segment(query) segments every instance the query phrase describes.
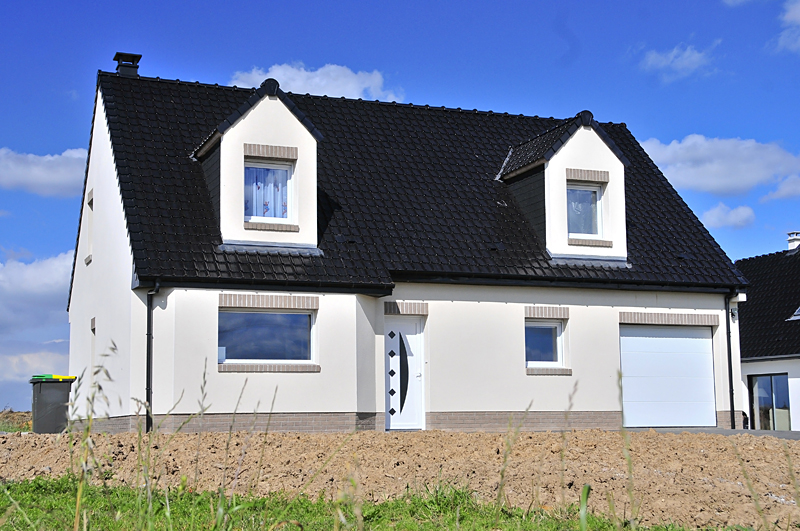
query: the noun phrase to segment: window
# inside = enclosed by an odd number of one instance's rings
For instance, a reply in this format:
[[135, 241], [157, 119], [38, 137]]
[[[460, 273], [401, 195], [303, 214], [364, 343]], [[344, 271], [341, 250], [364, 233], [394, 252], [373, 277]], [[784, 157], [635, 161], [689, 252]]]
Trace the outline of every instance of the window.
[[562, 323], [556, 322], [527, 320], [525, 324], [525, 358], [527, 367], [550, 367], [563, 365], [562, 344]]
[[313, 317], [312, 313], [239, 312], [228, 311], [220, 311], [218, 330], [218, 363], [243, 361], [296, 362], [311, 361], [311, 334]]
[[570, 235], [591, 236], [598, 237], [602, 235], [601, 216], [602, 211], [601, 207], [602, 191], [601, 187], [588, 185], [576, 185], [570, 184], [567, 189], [568, 231]]
[[244, 190], [244, 221], [270, 221], [283, 220], [290, 221], [293, 217], [293, 191], [292, 168], [291, 164], [267, 163], [245, 161]]
[[772, 375], [749, 376], [749, 385], [751, 400], [750, 408], [751, 418], [751, 428], [761, 430], [791, 430], [789, 402], [788, 374], [775, 374]]

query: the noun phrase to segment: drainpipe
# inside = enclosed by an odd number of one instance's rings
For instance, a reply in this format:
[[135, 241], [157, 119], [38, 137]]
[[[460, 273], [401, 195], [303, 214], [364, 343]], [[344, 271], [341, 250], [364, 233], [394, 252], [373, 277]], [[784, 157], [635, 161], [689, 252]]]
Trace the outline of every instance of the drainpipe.
[[146, 393], [145, 399], [146, 407], [146, 432], [151, 432], [153, 428], [152, 403], [152, 373], [153, 335], [153, 296], [159, 293], [160, 287], [160, 279], [156, 279], [154, 288], [147, 292], [147, 306], [146, 361], [146, 385], [145, 389]]
[[726, 318], [727, 346], [728, 370], [730, 410], [730, 415], [731, 429], [735, 429], [735, 407], [734, 398], [733, 375], [732, 349], [731, 332], [731, 327], [730, 300], [738, 294], [738, 290], [732, 289], [730, 293], [725, 298], [725, 314]]

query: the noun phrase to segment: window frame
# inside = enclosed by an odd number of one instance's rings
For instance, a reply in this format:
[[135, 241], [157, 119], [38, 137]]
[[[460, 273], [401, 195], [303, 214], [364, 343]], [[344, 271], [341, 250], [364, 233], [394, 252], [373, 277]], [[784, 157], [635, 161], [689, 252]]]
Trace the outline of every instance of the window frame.
[[565, 323], [561, 320], [553, 320], [534, 318], [526, 318], [524, 324], [525, 330], [529, 327], [537, 327], [541, 328], [548, 327], [556, 329], [555, 347], [556, 351], [556, 361], [528, 361], [526, 353], [527, 347], [527, 342], [525, 341], [523, 353], [523, 358], [526, 368], [561, 368], [566, 367], [564, 351], [564, 335]]
[[[568, 181], [566, 188], [567, 202], [566, 200], [567, 227], [568, 237], [580, 239], [603, 239], [604, 228], [603, 225], [603, 198], [605, 191], [605, 186], [602, 184], [595, 184], [572, 182]], [[596, 206], [597, 220], [597, 234], [569, 232], [569, 190], [584, 190], [593, 191], [597, 193]]]
[[244, 199], [244, 183], [246, 168], [251, 167], [271, 169], [280, 169], [288, 171], [287, 186], [287, 218], [256, 216], [245, 216], [243, 210], [243, 222], [248, 223], [276, 224], [297, 225], [297, 207], [296, 188], [294, 176], [295, 164], [289, 161], [277, 161], [256, 159], [247, 157], [244, 160], [242, 179], [243, 193], [242, 199]]
[[309, 358], [304, 360], [284, 359], [227, 359], [221, 355], [220, 349], [225, 347], [219, 346], [219, 318], [217, 324], [217, 361], [218, 365], [240, 365], [244, 364], [257, 365], [284, 365], [313, 366], [318, 365], [316, 350], [316, 325], [317, 311], [313, 310], [294, 310], [288, 309], [226, 308], [220, 307], [217, 312], [219, 317], [219, 313], [276, 314], [280, 315], [289, 314], [310, 315], [309, 334]]

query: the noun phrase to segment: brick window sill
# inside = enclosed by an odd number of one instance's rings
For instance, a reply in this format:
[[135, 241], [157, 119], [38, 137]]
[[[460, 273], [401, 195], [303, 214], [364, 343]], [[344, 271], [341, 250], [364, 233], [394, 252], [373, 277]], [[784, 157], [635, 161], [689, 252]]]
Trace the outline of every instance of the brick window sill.
[[572, 368], [557, 368], [535, 367], [526, 367], [526, 375], [533, 376], [572, 376]]
[[318, 373], [322, 370], [319, 364], [289, 364], [267, 363], [220, 363], [218, 366], [218, 372], [223, 373]]

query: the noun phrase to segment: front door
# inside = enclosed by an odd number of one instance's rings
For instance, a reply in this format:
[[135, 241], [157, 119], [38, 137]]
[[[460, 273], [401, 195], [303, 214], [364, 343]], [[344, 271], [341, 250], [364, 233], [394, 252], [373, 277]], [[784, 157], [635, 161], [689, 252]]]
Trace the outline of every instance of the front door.
[[385, 382], [386, 430], [397, 429], [413, 430], [424, 429], [423, 370], [424, 365], [423, 346], [423, 323], [420, 317], [393, 317], [387, 316], [385, 320]]

